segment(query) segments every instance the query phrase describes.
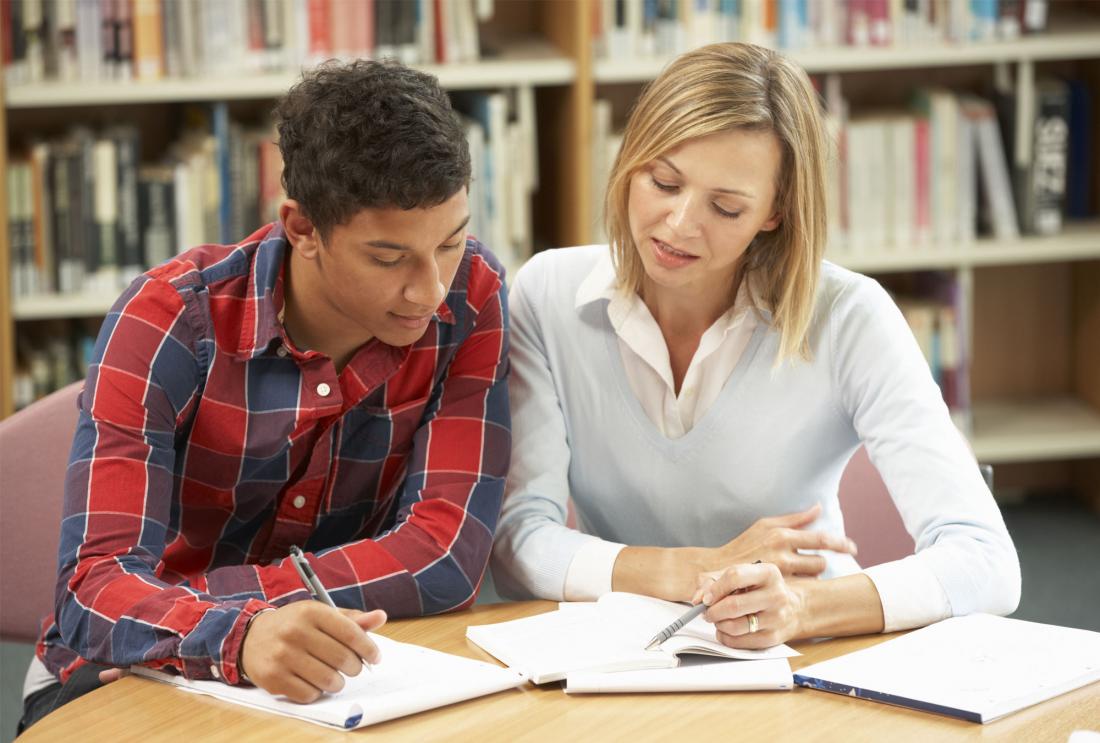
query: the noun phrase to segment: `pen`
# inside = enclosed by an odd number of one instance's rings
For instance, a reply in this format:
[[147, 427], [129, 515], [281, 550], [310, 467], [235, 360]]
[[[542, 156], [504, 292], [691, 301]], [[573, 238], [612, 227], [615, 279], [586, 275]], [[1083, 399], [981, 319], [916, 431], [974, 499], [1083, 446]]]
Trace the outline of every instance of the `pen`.
[[[645, 649], [650, 650], [657, 647], [667, 640], [689, 622], [706, 610], [707, 605], [702, 602], [694, 606], [656, 635], [651, 640]], [[752, 564], [760, 564], [762, 560], [757, 560]], [[741, 593], [745, 589], [740, 589], [734, 593]]]
[[701, 602], [694, 606], [654, 636], [645, 649], [650, 650], [654, 649], [667, 640], [689, 622], [705, 611], [708, 606]]
[[[289, 552], [291, 561], [298, 573], [303, 583], [314, 598], [331, 607], [337, 608], [331, 597], [312, 569], [301, 550], [296, 546], [291, 546]], [[369, 670], [373, 671], [373, 666], [363, 658], [363, 665]]]

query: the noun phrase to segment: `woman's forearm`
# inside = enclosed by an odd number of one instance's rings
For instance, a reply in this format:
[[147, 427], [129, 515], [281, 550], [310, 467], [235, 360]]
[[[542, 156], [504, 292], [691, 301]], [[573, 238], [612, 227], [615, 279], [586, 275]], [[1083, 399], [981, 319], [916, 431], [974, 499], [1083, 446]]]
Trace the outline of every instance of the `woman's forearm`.
[[871, 579], [863, 573], [825, 580], [803, 579], [791, 582], [800, 599], [798, 639], [864, 634], [881, 632], [884, 627], [883, 609], [878, 593]]
[[702, 572], [716, 569], [713, 549], [688, 547], [680, 548], [641, 547], [628, 546], [621, 550], [613, 567], [612, 590], [653, 596], [672, 601], [688, 601], [694, 592], [697, 576]]

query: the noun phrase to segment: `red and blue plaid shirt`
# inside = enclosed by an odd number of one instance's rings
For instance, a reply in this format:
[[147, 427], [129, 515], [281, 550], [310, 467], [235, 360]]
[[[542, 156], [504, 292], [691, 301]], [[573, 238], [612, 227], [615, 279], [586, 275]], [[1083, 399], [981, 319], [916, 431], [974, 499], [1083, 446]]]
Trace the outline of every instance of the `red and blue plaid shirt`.
[[485, 570], [501, 505], [510, 449], [506, 292], [501, 265], [476, 240], [470, 239], [449, 293], [419, 342], [401, 349], [373, 340], [362, 347], [339, 374], [328, 356], [295, 348], [278, 319], [283, 304], [285, 236], [279, 223], [265, 227], [237, 245], [197, 247], [140, 277], [118, 300], [104, 321], [84, 388], [66, 482], [55, 617], [45, 620], [37, 655], [63, 681], [84, 660], [122, 667], [137, 663], [173, 667], [186, 676], [239, 682], [238, 657], [248, 620], [261, 610], [310, 597], [287, 556], [290, 545], [302, 545], [321, 581], [340, 607], [385, 610], [393, 617], [438, 613], [472, 604]]

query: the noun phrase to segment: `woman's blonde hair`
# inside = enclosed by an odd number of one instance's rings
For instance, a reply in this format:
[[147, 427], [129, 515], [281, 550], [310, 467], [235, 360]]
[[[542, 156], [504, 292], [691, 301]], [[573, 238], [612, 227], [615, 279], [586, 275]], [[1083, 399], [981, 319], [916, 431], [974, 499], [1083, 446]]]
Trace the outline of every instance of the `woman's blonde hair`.
[[718, 43], [680, 55], [642, 93], [630, 115], [619, 154], [612, 169], [605, 201], [606, 222], [620, 287], [640, 293], [645, 273], [629, 228], [628, 203], [631, 178], [641, 167], [691, 139], [732, 130], [771, 131], [780, 142], [782, 158], [776, 189], [775, 209], [782, 219], [775, 230], [758, 234], [746, 252], [739, 277], [759, 293], [753, 300], [772, 312], [772, 326], [781, 334], [778, 362], [796, 355], [809, 359], [807, 335], [826, 236], [826, 197], [825, 193], [827, 141], [818, 98], [804, 70], [775, 51], [745, 43]]

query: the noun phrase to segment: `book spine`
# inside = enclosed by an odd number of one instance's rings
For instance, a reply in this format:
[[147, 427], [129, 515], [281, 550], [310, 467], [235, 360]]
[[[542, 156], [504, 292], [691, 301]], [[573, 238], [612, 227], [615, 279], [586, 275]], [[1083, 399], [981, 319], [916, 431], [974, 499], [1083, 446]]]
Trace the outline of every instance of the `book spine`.
[[164, 76], [164, 48], [162, 8], [160, 0], [134, 0], [134, 65], [136, 77], [141, 80], [158, 80]]
[[1036, 115], [1034, 131], [1033, 160], [1030, 187], [1032, 196], [1030, 202], [1031, 211], [1026, 217], [1031, 232], [1046, 235], [1059, 233], [1062, 225], [1062, 212], [1065, 198], [1069, 129], [1069, 94], [1067, 85], [1061, 80], [1050, 79], [1040, 82], [1037, 88]]

